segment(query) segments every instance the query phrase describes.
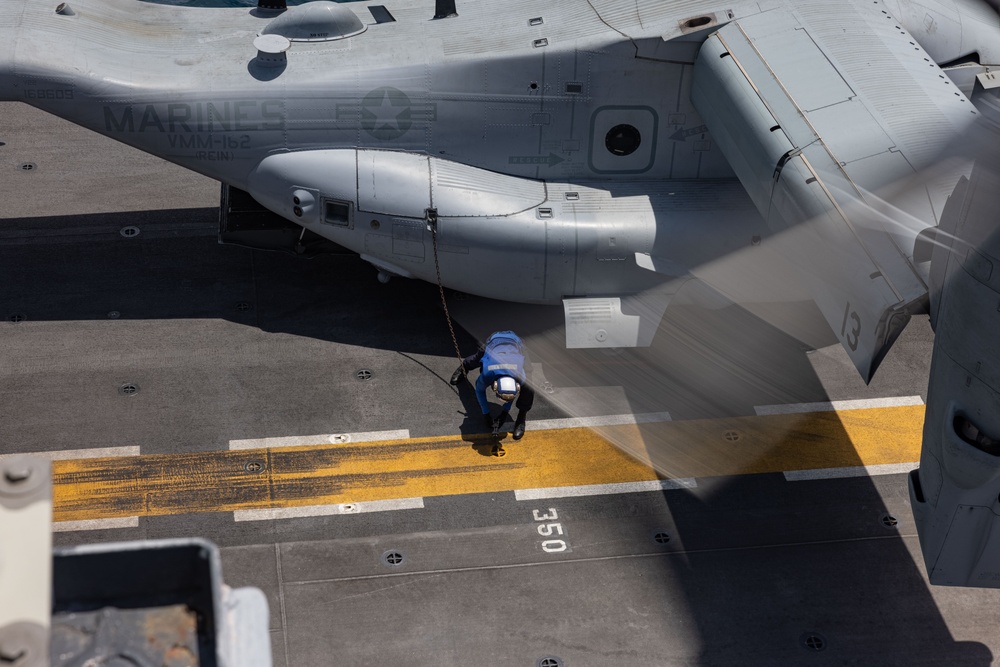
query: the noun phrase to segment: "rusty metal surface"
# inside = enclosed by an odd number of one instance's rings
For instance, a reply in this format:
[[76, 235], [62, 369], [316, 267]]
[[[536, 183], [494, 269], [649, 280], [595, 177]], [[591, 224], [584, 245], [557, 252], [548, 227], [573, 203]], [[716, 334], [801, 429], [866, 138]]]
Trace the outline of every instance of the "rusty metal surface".
[[119, 665], [133, 667], [198, 667], [204, 664], [199, 658], [197, 635], [197, 620], [195, 612], [184, 605], [176, 605], [139, 609], [121, 609], [106, 607], [95, 611], [58, 613], [53, 618], [51, 641], [52, 667], [83, 667], [91, 665]]

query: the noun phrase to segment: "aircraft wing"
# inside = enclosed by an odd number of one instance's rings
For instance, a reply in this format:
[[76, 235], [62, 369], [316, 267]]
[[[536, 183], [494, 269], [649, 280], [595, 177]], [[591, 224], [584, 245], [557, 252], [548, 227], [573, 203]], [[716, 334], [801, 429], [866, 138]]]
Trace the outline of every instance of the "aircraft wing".
[[[898, 216], [884, 214], [885, 202], [875, 193], [912, 179], [977, 117], [975, 109], [880, 2], [808, 0], [733, 21], [708, 37], [701, 49], [694, 70], [692, 98], [707, 127], [767, 223], [771, 236], [764, 239], [769, 258], [779, 258], [783, 279], [802, 281], [867, 383], [918, 303], [926, 298], [927, 284], [913, 263], [915, 228], [897, 223]], [[943, 201], [926, 188], [902, 205], [924, 228], [935, 225]], [[726, 294], [731, 286], [713, 284]]]

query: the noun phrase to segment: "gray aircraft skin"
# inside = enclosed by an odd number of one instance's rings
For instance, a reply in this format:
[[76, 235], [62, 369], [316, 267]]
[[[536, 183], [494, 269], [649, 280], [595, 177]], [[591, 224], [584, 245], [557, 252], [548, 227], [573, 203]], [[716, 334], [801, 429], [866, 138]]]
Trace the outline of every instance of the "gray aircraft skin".
[[[919, 250], [918, 234], [937, 225], [953, 187], [973, 170], [970, 157], [940, 158], [980, 118], [973, 101], [1000, 55], [1000, 17], [983, 1], [738, 2], [724, 7], [701, 1], [620, 0], [459, 4], [455, 15], [420, 0], [387, 4], [314, 2], [288, 8], [181, 8], [131, 0], [71, 0], [65, 4], [0, 0], [0, 99], [24, 102], [247, 192], [273, 213], [355, 252], [386, 276], [426, 279], [468, 293], [499, 299], [564, 306], [568, 347], [624, 347], [648, 344], [666, 307], [685, 284], [685, 296], [758, 304], [814, 304], [828, 336], [839, 341], [867, 382], [912, 314], [926, 305], [930, 262]], [[938, 579], [934, 582], [1000, 586], [1000, 580]], [[920, 526], [947, 536], [948, 518]], [[772, 322], [787, 330], [786, 314], [769, 311]]]

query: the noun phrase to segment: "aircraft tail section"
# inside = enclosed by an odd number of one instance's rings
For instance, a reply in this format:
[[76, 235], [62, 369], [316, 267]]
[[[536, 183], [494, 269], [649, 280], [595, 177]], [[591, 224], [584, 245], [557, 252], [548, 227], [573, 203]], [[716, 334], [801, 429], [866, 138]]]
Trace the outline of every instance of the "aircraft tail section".
[[[710, 36], [701, 49], [695, 68], [692, 101], [772, 232], [760, 256], [771, 258], [760, 270], [766, 274], [778, 272], [804, 284], [867, 383], [908, 320], [926, 297], [927, 286], [911, 260], [915, 238], [920, 229], [936, 224], [928, 193], [907, 198], [907, 221], [896, 220], [896, 211], [872, 193], [908, 181], [974, 118], [971, 104], [913, 47], [907, 37], [881, 14], [858, 2], [831, 3], [802, 0], [793, 11], [775, 10], [733, 22]], [[882, 54], [881, 68], [893, 75], [874, 78], [854, 54], [862, 51]], [[897, 101], [900, 97], [911, 100], [904, 112]], [[838, 21], [827, 21], [829, 13], [838, 13]], [[848, 34], [839, 26], [856, 26]]]

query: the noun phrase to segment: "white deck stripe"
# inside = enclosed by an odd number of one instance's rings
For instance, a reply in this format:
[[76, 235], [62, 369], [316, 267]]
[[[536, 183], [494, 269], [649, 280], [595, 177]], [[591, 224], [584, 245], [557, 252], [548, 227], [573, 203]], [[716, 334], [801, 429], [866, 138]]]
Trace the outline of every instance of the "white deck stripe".
[[423, 508], [424, 502], [422, 497], [410, 498], [333, 505], [319, 505], [295, 507], [252, 510], [234, 510], [234, 521], [255, 521], [307, 517], [352, 514]]
[[[339, 444], [408, 439], [411, 432], [407, 429], [351, 433], [326, 434], [235, 440], [229, 441], [229, 449], [233, 450], [325, 444]], [[669, 412], [627, 414], [541, 420], [529, 420], [528, 430], [543, 430], [666, 422], [671, 420]]]
[[892, 474], [908, 473], [919, 467], [919, 462], [906, 463], [886, 464], [875, 465], [791, 471], [787, 471], [783, 473], [787, 481], [803, 481], [852, 477], [861, 477]]
[[924, 403], [920, 396], [906, 396], [902, 397], [895, 397], [871, 399], [846, 400], [840, 401], [777, 405], [755, 406], [755, 411], [758, 416], [815, 412], [842, 411], [864, 409], [923, 405]]
[[138, 456], [140, 452], [140, 446], [127, 446], [123, 447], [115, 447], [68, 450], [33, 452], [18, 454], [0, 454], [0, 461], [15, 456], [27, 455], [52, 461], [57, 460], [128, 456]]
[[348, 433], [326, 434], [235, 440], [229, 441], [229, 450], [235, 450], [325, 444], [342, 444], [390, 440], [409, 439], [411, 432], [407, 429], [394, 430]]
[[132, 517], [69, 521], [53, 522], [52, 529], [55, 532], [62, 532], [92, 530], [99, 530], [121, 528], [134, 528], [139, 526], [139, 516], [133, 516]]
[[591, 427], [664, 422], [672, 421], [668, 412], [653, 413], [627, 414], [590, 417], [567, 418], [544, 420], [528, 420], [527, 425], [527, 430], [546, 430], [570, 428]]
[[696, 488], [698, 482], [693, 478], [680, 478], [668, 480], [658, 480], [591, 485], [542, 488], [519, 490], [515, 490], [515, 497], [517, 501], [570, 497], [623, 494], [641, 492]]

